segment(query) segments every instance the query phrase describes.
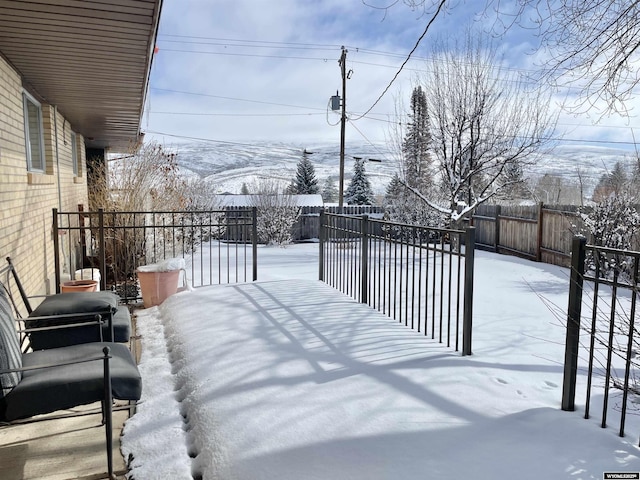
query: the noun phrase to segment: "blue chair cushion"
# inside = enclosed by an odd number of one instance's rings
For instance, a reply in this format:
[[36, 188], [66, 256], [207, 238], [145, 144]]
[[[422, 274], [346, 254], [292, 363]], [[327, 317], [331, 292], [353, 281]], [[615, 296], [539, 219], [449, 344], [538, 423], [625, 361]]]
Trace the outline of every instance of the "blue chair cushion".
[[114, 313], [118, 307], [119, 299], [117, 295], [112, 292], [103, 291], [99, 292], [74, 292], [47, 296], [29, 316], [31, 317], [56, 315], [76, 313]]
[[[103, 361], [97, 360], [80, 364], [65, 365], [27, 371], [23, 373], [22, 380], [0, 402], [0, 419], [9, 421], [70, 408], [80, 405], [93, 403], [102, 400], [104, 396], [103, 369]], [[113, 399], [139, 401], [142, 389], [141, 378], [132, 354], [124, 344], [104, 343], [92, 343], [23, 354], [23, 367], [70, 362], [95, 357], [102, 357], [105, 345], [110, 348], [110, 367]]]
[[[26, 328], [46, 327], [50, 326], [63, 325], [95, 320], [95, 315], [99, 313], [104, 321], [102, 328], [102, 340], [119, 342], [123, 343], [129, 341], [131, 334], [131, 319], [127, 306], [118, 306], [118, 296], [111, 292], [72, 292], [48, 297], [31, 313], [25, 323]], [[85, 326], [81, 327], [35, 332], [29, 334], [30, 344], [33, 350], [41, 350], [85, 343], [101, 341], [100, 334], [97, 326]], [[65, 319], [49, 318], [39, 319], [38, 316], [49, 316], [88, 313]], [[112, 340], [108, 322], [110, 317], [113, 324], [114, 336]]]

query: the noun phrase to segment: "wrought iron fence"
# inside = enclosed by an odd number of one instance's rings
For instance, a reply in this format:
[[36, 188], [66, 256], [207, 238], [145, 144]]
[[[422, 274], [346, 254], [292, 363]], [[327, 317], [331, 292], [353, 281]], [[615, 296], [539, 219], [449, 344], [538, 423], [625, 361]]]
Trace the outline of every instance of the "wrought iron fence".
[[101, 288], [116, 291], [126, 303], [140, 299], [135, 274], [139, 266], [157, 263], [170, 258], [183, 258], [185, 262], [185, 278], [194, 287], [216, 284], [242, 282], [257, 279], [257, 255], [256, 208], [232, 210], [160, 212], [108, 212], [101, 210], [93, 212], [61, 212], [53, 209], [53, 223], [56, 281], [58, 291], [63, 276], [86, 275], [87, 269], [99, 269]]
[[597, 382], [602, 387], [603, 397], [601, 427], [607, 427], [607, 416], [611, 408], [612, 396], [616, 397], [616, 407], [620, 412], [619, 435], [624, 436], [626, 419], [630, 396], [637, 401], [640, 397], [640, 379], [637, 375], [640, 367], [637, 354], [640, 348], [640, 338], [635, 325], [639, 287], [640, 252], [623, 250], [587, 245], [585, 237], [574, 237], [572, 245], [572, 257], [567, 325], [562, 405], [563, 410], [573, 411], [575, 407], [576, 386], [579, 357], [586, 361], [585, 373], [587, 377], [585, 411], [585, 419], [590, 417], [593, 390]]
[[376, 309], [405, 325], [458, 350], [462, 336], [462, 355], [471, 355], [474, 247], [474, 227], [463, 230], [442, 229], [392, 223], [363, 216], [350, 216], [321, 213], [319, 278], [335, 288]]

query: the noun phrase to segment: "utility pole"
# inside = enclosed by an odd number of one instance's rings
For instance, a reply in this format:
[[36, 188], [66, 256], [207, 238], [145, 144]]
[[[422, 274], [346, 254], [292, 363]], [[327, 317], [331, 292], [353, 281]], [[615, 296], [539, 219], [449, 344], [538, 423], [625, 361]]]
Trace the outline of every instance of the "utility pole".
[[346, 61], [347, 51], [343, 45], [342, 47], [342, 51], [339, 63], [341, 70], [342, 81], [341, 124], [340, 151], [340, 162], [339, 185], [339, 207], [342, 208], [344, 200], [344, 169], [345, 137], [346, 115], [346, 82], [347, 78], [346, 73]]

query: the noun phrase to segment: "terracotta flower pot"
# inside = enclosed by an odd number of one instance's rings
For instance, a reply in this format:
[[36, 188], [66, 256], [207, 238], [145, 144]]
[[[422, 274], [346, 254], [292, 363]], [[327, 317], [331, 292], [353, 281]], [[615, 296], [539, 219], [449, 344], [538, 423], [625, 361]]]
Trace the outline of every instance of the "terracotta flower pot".
[[87, 291], [92, 292], [97, 290], [98, 282], [95, 280], [75, 280], [73, 281], [68, 281], [61, 284], [61, 292], [64, 293], [74, 292]]
[[143, 299], [144, 307], [147, 308], [161, 304], [169, 296], [177, 292], [180, 270], [164, 271], [143, 271], [137, 270], [136, 273], [138, 278]]

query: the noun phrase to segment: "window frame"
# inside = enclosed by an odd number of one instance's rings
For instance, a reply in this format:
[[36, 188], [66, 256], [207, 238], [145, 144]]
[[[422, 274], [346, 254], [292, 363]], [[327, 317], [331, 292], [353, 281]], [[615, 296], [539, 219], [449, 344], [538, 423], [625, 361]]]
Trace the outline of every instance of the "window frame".
[[74, 177], [79, 177], [80, 175], [79, 161], [78, 157], [77, 138], [77, 134], [71, 130], [70, 134], [71, 144], [71, 150], [72, 168]]
[[[46, 168], [46, 164], [44, 144], [44, 135], [43, 118], [42, 105], [30, 94], [26, 91], [23, 91], [23, 107], [24, 123], [25, 143], [27, 162], [27, 171], [37, 173], [45, 173]], [[40, 165], [33, 165], [33, 150], [31, 125], [29, 111], [29, 103], [33, 105], [37, 111], [38, 145], [40, 156]]]

